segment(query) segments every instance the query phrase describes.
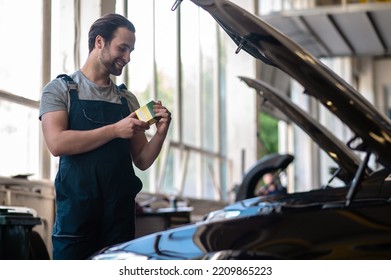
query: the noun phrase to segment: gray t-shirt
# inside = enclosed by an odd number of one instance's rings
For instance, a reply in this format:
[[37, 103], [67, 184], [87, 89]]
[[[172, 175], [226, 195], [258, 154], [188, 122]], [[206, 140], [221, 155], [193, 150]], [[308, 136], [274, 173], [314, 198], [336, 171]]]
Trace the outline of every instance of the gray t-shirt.
[[[78, 84], [78, 97], [82, 100], [97, 100], [120, 104], [121, 102], [120, 97], [126, 97], [131, 113], [140, 107], [139, 103], [135, 95], [129, 91], [125, 90], [119, 92], [115, 84], [110, 79], [110, 85], [106, 87], [102, 87], [95, 84], [86, 78], [82, 72], [79, 70], [69, 76]], [[62, 78], [56, 78], [50, 82], [44, 87], [41, 98], [40, 105], [39, 119], [41, 119], [42, 115], [48, 112], [57, 111], [69, 111], [70, 104], [70, 100], [67, 83]]]

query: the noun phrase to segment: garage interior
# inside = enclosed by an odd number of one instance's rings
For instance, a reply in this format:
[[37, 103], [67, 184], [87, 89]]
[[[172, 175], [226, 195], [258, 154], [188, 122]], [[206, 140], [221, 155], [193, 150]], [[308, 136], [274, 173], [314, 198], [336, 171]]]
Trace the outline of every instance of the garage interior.
[[[239, 80], [237, 76], [250, 76], [264, 81], [280, 90], [313, 117], [332, 129], [336, 136], [345, 142], [352, 137], [352, 132], [311, 97], [302, 94], [303, 87], [283, 72], [256, 60], [244, 52], [235, 53], [237, 47], [208, 14], [186, 0], [174, 11], [170, 10], [175, 0], [134, 1], [130, 0], [58, 0], [16, 1], [2, 0], [0, 6], [4, 12], [0, 20], [0, 34], [7, 39], [1, 46], [0, 85], [0, 133], [2, 141], [0, 171], [0, 209], [11, 208], [21, 211], [32, 211], [41, 221], [32, 228], [42, 237], [50, 258], [51, 252], [51, 235], [55, 214], [54, 183], [59, 159], [50, 155], [42, 135], [38, 112], [42, 88], [59, 74], [72, 73], [82, 65], [88, 55], [87, 34], [91, 23], [101, 15], [115, 12], [128, 17], [136, 27], [136, 48], [127, 67], [121, 76], [112, 78], [117, 84], [125, 83], [143, 105], [150, 100], [162, 100], [170, 109], [173, 118], [168, 137], [158, 159], [147, 171], [135, 170], [143, 183], [143, 189], [136, 199], [140, 208], [136, 230], [137, 237], [171, 227], [199, 221], [208, 213], [235, 201], [236, 190], [245, 175], [260, 158], [273, 153], [295, 155], [294, 164], [288, 167], [284, 183], [290, 193], [310, 190], [326, 184], [334, 163], [295, 125], [283, 116], [263, 109], [259, 95]], [[315, 56], [349, 83], [382, 113], [391, 118], [391, 82], [388, 74], [391, 70], [391, 32], [391, 1], [315, 0], [233, 0], [232, 2], [257, 15]], [[265, 141], [261, 134], [270, 132], [264, 129], [264, 113], [273, 119], [273, 139]]]

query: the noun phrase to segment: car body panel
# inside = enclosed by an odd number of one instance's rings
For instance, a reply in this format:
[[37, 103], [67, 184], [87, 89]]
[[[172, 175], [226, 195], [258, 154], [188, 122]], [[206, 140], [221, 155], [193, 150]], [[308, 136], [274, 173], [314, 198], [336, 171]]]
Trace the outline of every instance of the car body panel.
[[[226, 210], [242, 209], [243, 213], [236, 218], [218, 220], [209, 220], [152, 234], [112, 247], [96, 255], [102, 258], [105, 254], [127, 252], [144, 256], [148, 259], [209, 259], [218, 252], [239, 251], [246, 254], [247, 258], [251, 258], [280, 259], [391, 259], [391, 221], [388, 217], [391, 210], [391, 205], [385, 199], [373, 198], [369, 204], [369, 198], [356, 199], [348, 209], [344, 205], [344, 197], [347, 189], [329, 189], [315, 191], [307, 196], [303, 194], [288, 195], [277, 202], [265, 197], [250, 199], [251, 203], [240, 202], [229, 206]], [[268, 211], [264, 210], [266, 205]], [[230, 255], [224, 257], [230, 258]]]
[[[146, 259], [166, 260], [175, 259], [235, 259], [239, 258], [252, 259], [391, 259], [391, 205], [390, 201], [391, 193], [391, 179], [385, 180], [385, 171], [371, 173], [370, 179], [364, 182], [351, 205], [347, 208], [345, 202], [349, 187], [320, 189], [306, 192], [301, 192], [277, 196], [266, 196], [250, 198], [227, 206], [219, 211], [212, 212], [205, 220], [195, 223], [151, 234], [128, 242], [106, 248], [91, 257], [93, 259], [109, 259], [114, 255], [117, 259], [121, 259], [125, 252], [132, 252], [131, 259], [142, 256]], [[237, 214], [222, 216], [222, 214], [234, 212]]]

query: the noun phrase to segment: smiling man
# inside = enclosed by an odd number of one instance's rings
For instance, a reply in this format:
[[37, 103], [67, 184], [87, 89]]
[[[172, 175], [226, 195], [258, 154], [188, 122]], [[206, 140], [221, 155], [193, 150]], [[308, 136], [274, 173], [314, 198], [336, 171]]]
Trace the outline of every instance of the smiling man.
[[94, 22], [89, 31], [89, 55], [83, 67], [69, 76], [64, 75], [49, 82], [43, 90], [40, 107], [40, 115], [44, 137], [49, 150], [55, 156], [60, 156], [59, 169], [55, 180], [56, 200], [56, 219], [52, 235], [54, 259], [85, 259], [98, 250], [110, 245], [134, 239], [135, 223], [135, 197], [142, 187], [141, 180], [134, 174], [133, 163], [141, 170], [149, 168], [157, 157], [167, 134], [171, 120], [171, 114], [158, 100], [154, 107], [154, 111], [159, 120], [156, 124], [156, 132], [149, 142], [145, 135], [145, 130], [149, 129], [149, 124], [138, 119], [134, 111], [140, 107], [136, 97], [131, 92], [114, 84], [109, 75], [121, 75], [123, 68], [128, 64], [135, 45], [135, 28], [129, 20], [118, 14], [107, 14]]

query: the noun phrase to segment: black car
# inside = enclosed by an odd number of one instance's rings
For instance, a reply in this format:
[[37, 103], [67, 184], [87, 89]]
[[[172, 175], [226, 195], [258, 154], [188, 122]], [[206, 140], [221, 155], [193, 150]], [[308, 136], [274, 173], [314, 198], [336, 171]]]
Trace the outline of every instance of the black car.
[[[354, 89], [310, 54], [262, 20], [227, 0], [190, 0], [207, 11], [229, 35], [238, 46], [238, 50], [243, 50], [266, 63], [279, 68], [303, 85], [307, 93], [316, 98], [338, 117], [354, 132], [355, 136], [345, 145], [334, 137], [329, 138], [327, 130], [300, 115], [302, 111], [294, 106], [288, 107], [289, 101], [281, 98], [275, 90], [260, 81], [247, 78], [241, 79], [274, 102], [273, 106], [278, 106], [279, 102], [286, 102], [284, 112], [314, 139], [325, 141], [317, 141], [318, 145], [328, 153], [339, 167], [334, 175], [342, 180], [343, 186], [338, 187], [322, 186], [312, 191], [256, 197], [241, 200], [218, 211], [210, 213], [204, 221], [148, 235], [131, 241], [106, 248], [91, 257], [93, 259], [127, 259], [132, 258], [155, 259], [334, 259], [391, 259], [391, 125], [390, 120], [380, 113]], [[377, 163], [376, 171], [369, 168], [368, 161], [373, 154]], [[244, 197], [253, 196], [248, 183]], [[357, 156], [357, 152], [363, 154], [363, 159]]]

